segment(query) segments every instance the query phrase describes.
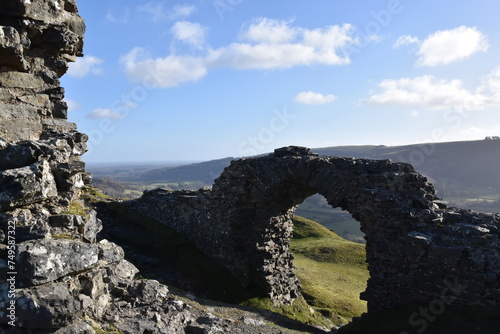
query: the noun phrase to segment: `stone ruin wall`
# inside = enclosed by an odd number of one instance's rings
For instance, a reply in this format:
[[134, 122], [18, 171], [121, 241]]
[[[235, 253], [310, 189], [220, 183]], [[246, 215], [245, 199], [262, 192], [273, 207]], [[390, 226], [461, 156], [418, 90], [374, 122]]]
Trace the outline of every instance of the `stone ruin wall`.
[[[76, 125], [67, 121], [67, 105], [63, 100], [65, 91], [60, 85], [59, 78], [67, 71], [68, 61], [73, 61], [82, 54], [85, 25], [82, 18], [77, 13], [75, 0], [53, 1], [18, 1], [1, 1], [0, 9], [0, 170], [4, 171], [1, 180], [3, 189], [12, 188], [12, 182], [19, 179], [19, 186], [24, 188], [33, 187], [37, 183], [44, 184], [44, 192], [35, 192], [25, 188], [25, 195], [4, 193], [0, 202], [1, 211], [51, 198], [70, 201], [85, 182], [84, 165], [79, 156], [87, 151], [86, 144], [87, 136], [76, 131]], [[28, 167], [36, 172], [32, 183], [28, 180], [29, 172], [22, 170]]]
[[[100, 324], [112, 323], [126, 333], [142, 332], [179, 333], [214, 330], [223, 322], [212, 317], [211, 323], [203, 322], [206, 313], [188, 308], [185, 304], [168, 295], [168, 289], [154, 281], [132, 279], [138, 270], [127, 261], [121, 248], [104, 240], [97, 243], [97, 234], [102, 227], [94, 212], [77, 198], [88, 179], [80, 157], [86, 150], [86, 135], [78, 132], [74, 124], [67, 122], [67, 110], [59, 80], [67, 68], [67, 62], [82, 54], [84, 23], [78, 15], [75, 0], [6, 0], [0, 2], [0, 255], [0, 329], [13, 334], [17, 329], [34, 333], [93, 333], [89, 318]], [[153, 190], [129, 205], [175, 228], [197, 244], [200, 249], [223, 265], [246, 285], [258, 286], [278, 304], [288, 304], [298, 295], [300, 286], [293, 270], [293, 258], [288, 249], [292, 232], [291, 216], [296, 205], [315, 193], [323, 194], [332, 206], [346, 209], [360, 222], [367, 239], [367, 257], [370, 273], [367, 291], [363, 295], [372, 310], [414, 303], [427, 303], [446, 292], [456, 305], [481, 305], [498, 304], [500, 299], [499, 216], [476, 213], [448, 207], [436, 198], [433, 187], [409, 165], [382, 161], [315, 156], [304, 149], [288, 148], [266, 157], [234, 161], [216, 181], [211, 189], [171, 192]], [[10, 284], [9, 265], [11, 226], [15, 227], [15, 285]], [[16, 306], [16, 327], [11, 327], [8, 308], [13, 299]], [[84, 213], [71, 212], [71, 204], [83, 207]], [[8, 296], [13, 286], [15, 299]], [[233, 329], [225, 323], [228, 333]]]
[[155, 190], [148, 192], [140, 199], [130, 204], [134, 208], [174, 228], [196, 243], [198, 247], [239, 278], [243, 284], [260, 286], [277, 304], [289, 304], [299, 293], [299, 283], [294, 273], [293, 262], [289, 249], [292, 226], [291, 218], [295, 206], [316, 193], [323, 195], [332, 207], [339, 207], [351, 213], [360, 223], [366, 239], [366, 250], [370, 276], [367, 289], [361, 297], [368, 302], [369, 311], [373, 311], [413, 304], [428, 305], [430, 301], [443, 299], [455, 305], [498, 305], [500, 301], [500, 270], [499, 215], [479, 213], [449, 207], [437, 198], [433, 186], [410, 165], [391, 161], [317, 156], [304, 148], [290, 147], [277, 150], [270, 156], [233, 161], [215, 182], [212, 188], [195, 191], [175, 191]]
[[76, 130], [76, 125], [67, 121], [67, 107], [59, 79], [67, 70], [67, 64], [82, 55], [83, 39], [85, 27], [74, 0], [0, 0], [0, 333], [65, 334], [77, 333], [94, 334], [96, 329], [113, 331], [117, 329], [124, 333], [154, 333], [177, 334], [211, 332], [234, 332], [227, 320], [218, 318], [202, 310], [194, 309], [170, 294], [168, 288], [153, 280], [135, 279], [138, 269], [124, 258], [123, 248], [105, 240], [98, 241], [97, 234], [103, 227], [95, 212], [80, 199], [84, 186], [90, 180], [80, 156], [86, 152], [87, 136]]

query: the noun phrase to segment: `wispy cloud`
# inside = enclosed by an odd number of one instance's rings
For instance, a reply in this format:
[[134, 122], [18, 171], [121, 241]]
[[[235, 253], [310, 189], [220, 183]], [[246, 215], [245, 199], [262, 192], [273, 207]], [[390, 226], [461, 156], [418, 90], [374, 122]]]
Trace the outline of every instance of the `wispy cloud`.
[[178, 4], [171, 8], [169, 8], [167, 2], [159, 2], [157, 3], [149, 2], [145, 4], [138, 7], [137, 6], [137, 10], [148, 16], [148, 18], [155, 22], [169, 21], [187, 18], [197, 11], [197, 7], [193, 5], [180, 5]]
[[420, 44], [421, 42], [419, 39], [419, 38], [408, 35], [404, 35], [399, 37], [393, 46], [395, 49], [405, 46], [415, 44]]
[[97, 108], [99, 109], [95, 109], [86, 116], [87, 118], [92, 119], [109, 119], [114, 121], [118, 121], [124, 119], [123, 115], [119, 113], [108, 108]]
[[103, 70], [100, 66], [103, 62], [103, 60], [97, 57], [91, 56], [86, 56], [82, 58], [77, 58], [76, 62], [70, 63], [69, 68], [67, 74], [72, 77], [81, 78], [85, 77], [91, 74], [94, 75], [98, 75], [103, 74]]
[[107, 21], [116, 24], [125, 24], [129, 22], [131, 16], [131, 12], [129, 7], [125, 7], [119, 10], [119, 12], [115, 10], [111, 9], [109, 9], [105, 17]]
[[[329, 26], [316, 29], [308, 29], [300, 27], [292, 26], [292, 21], [285, 21], [263, 18], [254, 22], [240, 34], [240, 41], [229, 45], [214, 49], [206, 47], [202, 56], [181, 55], [168, 55], [164, 57], [154, 58], [147, 56], [145, 50], [136, 47], [123, 57], [122, 61], [130, 78], [139, 82], [152, 72], [165, 79], [158, 83], [158, 87], [169, 87], [176, 86], [185, 82], [198, 80], [205, 76], [210, 69], [217, 68], [248, 69], [286, 69], [298, 66], [319, 65], [344, 65], [350, 63], [350, 59], [342, 53], [342, 49], [355, 41], [352, 36], [353, 30], [349, 24]], [[204, 40], [206, 28], [199, 25], [185, 23], [173, 30], [176, 37], [192, 43], [200, 45]]]
[[489, 46], [488, 39], [484, 34], [475, 27], [460, 26], [460, 27], [448, 30], [443, 30], [437, 31], [431, 34], [421, 42], [417, 37], [406, 35], [399, 37], [392, 48], [399, 48], [406, 45], [417, 44], [418, 48], [416, 52], [419, 57], [415, 65], [421, 67], [430, 66], [445, 65], [468, 58], [476, 53], [488, 51]]
[[323, 94], [311, 91], [305, 91], [307, 92], [302, 92], [298, 94], [294, 97], [294, 102], [302, 104], [313, 105], [322, 105], [330, 103], [336, 100], [336, 96], [332, 94], [327, 95], [323, 95]]
[[183, 19], [188, 17], [195, 13], [197, 11], [197, 7], [193, 5], [182, 5], [176, 4], [172, 9], [169, 14], [169, 18], [172, 20]]
[[208, 30], [208, 28], [196, 23], [189, 22], [185, 21], [177, 21], [173, 26], [171, 30], [173, 35], [176, 40], [182, 41], [188, 44], [197, 48], [202, 48], [205, 43], [206, 34]]
[[449, 80], [439, 79], [431, 75], [427, 75], [413, 78], [405, 78], [394, 80], [390, 79], [382, 81], [378, 86], [381, 92], [372, 94], [366, 102], [371, 105], [386, 106], [401, 106], [418, 107], [435, 110], [450, 109], [477, 111], [492, 107], [500, 107], [500, 67], [494, 69], [488, 74], [481, 78], [481, 84], [473, 90], [465, 89], [462, 80]]

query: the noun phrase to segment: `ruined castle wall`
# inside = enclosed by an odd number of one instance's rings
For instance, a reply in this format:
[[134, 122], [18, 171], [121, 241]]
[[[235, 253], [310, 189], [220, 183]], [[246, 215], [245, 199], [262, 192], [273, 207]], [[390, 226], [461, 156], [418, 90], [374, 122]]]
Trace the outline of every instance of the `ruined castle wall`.
[[[89, 178], [80, 157], [87, 149], [86, 144], [87, 136], [77, 131], [75, 125], [67, 121], [67, 104], [63, 101], [64, 91], [58, 79], [67, 71], [67, 62], [82, 54], [85, 25], [77, 10], [75, 0], [1, 0], [0, 5], [0, 333], [95, 333], [88, 319], [93, 318], [93, 326], [112, 323], [126, 333], [138, 332], [185, 333], [185, 327], [196, 325], [196, 316], [184, 311], [174, 299], [166, 301], [168, 289], [155, 281], [133, 280], [138, 269], [124, 259], [124, 250], [107, 240], [97, 241], [97, 234], [103, 227], [95, 212], [78, 197]], [[157, 314], [150, 321], [144, 314]]]
[[410, 165], [387, 161], [332, 157], [319, 157], [309, 153], [307, 149], [290, 147], [278, 150], [270, 156], [233, 161], [216, 181], [213, 188], [192, 192], [149, 191], [139, 200], [130, 205], [174, 228], [196, 243], [198, 247], [233, 273], [245, 284], [260, 286], [277, 304], [290, 303], [299, 291], [299, 284], [293, 270], [293, 260], [288, 248], [292, 231], [291, 217], [294, 207], [311, 195], [318, 193], [324, 196], [332, 207], [339, 207], [349, 212], [360, 222], [367, 241], [366, 247], [370, 276], [367, 289], [361, 297], [368, 301], [369, 310], [377, 310], [411, 304], [427, 304], [431, 301], [445, 297], [456, 305], [486, 305], [499, 303], [500, 290], [499, 215], [477, 213], [448, 207], [436, 197], [433, 186]]

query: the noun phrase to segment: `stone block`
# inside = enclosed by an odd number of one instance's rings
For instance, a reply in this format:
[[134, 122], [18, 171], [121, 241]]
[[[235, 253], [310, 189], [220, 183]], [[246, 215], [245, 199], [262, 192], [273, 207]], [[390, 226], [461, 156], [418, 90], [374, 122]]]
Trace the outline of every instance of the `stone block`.
[[0, 26], [0, 65], [8, 66], [13, 68], [17, 70], [23, 71], [27, 70], [27, 64], [23, 56], [23, 49], [18, 31], [14, 28], [9, 26]]
[[72, 240], [50, 240], [28, 241], [18, 245], [18, 254], [16, 258], [18, 265], [20, 277], [20, 283], [25, 286], [37, 285], [53, 281], [64, 276], [89, 269], [98, 262], [98, 246], [94, 244], [89, 244]]
[[46, 85], [43, 79], [35, 74], [19, 72], [9, 71], [7, 72], [0, 72], [0, 86], [8, 88], [38, 89], [42, 88]]
[[[20, 332], [24, 332], [28, 329], [44, 330], [55, 329], [70, 325], [81, 315], [81, 303], [73, 297], [67, 285], [62, 283], [52, 283], [29, 289], [20, 289], [16, 290], [16, 326], [22, 328]], [[3, 293], [0, 296], [0, 303], [8, 295]], [[4, 322], [6, 318], [2, 317], [0, 321]]]
[[0, 194], [0, 211], [4, 211], [8, 209], [19, 207], [33, 203], [39, 202], [57, 196], [57, 187], [48, 162], [45, 160], [35, 163], [29, 166], [13, 169], [6, 170], [0, 173], [0, 187], [2, 191]]
[[43, 129], [42, 125], [40, 123], [29, 120], [23, 119], [6, 119], [2, 118], [4, 119], [0, 119], [0, 136], [9, 141], [13, 142], [17, 142], [25, 140], [37, 140], [39, 139]]
[[[26, 105], [10, 104], [2, 104], [0, 108], [2, 115], [2, 119], [9, 120], [28, 120], [34, 122], [40, 122], [40, 116], [37, 108], [33, 106]], [[15, 129], [11, 129], [11, 131], [15, 131]]]
[[50, 108], [51, 105], [50, 102], [49, 96], [45, 94], [37, 94], [33, 95], [26, 95], [18, 97], [18, 100], [24, 103], [32, 106], [38, 108]]
[[103, 239], [98, 243], [99, 251], [99, 260], [101, 260], [105, 261], [109, 263], [116, 263], [124, 259], [124, 252], [122, 248], [115, 244], [105, 239]]
[[41, 122], [43, 126], [44, 130], [54, 130], [62, 132], [68, 132], [75, 131], [76, 129], [76, 124], [67, 121], [63, 119], [46, 118], [41, 121]]

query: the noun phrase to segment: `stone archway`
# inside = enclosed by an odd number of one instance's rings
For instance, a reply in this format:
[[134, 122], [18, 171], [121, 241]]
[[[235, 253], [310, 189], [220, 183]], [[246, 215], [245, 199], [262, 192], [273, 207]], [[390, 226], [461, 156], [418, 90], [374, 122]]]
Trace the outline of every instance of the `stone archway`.
[[473, 286], [474, 293], [460, 292], [460, 296], [453, 296], [456, 303], [498, 303], [492, 293], [500, 293], [500, 282], [496, 275], [500, 269], [498, 237], [498, 216], [472, 213], [457, 209], [450, 209], [436, 197], [433, 186], [409, 164], [397, 163], [387, 160], [373, 160], [335, 157], [320, 157], [301, 147], [285, 147], [268, 156], [233, 161], [215, 182], [212, 188], [195, 191], [170, 192], [159, 190], [148, 192], [139, 200], [132, 204], [135, 208], [173, 227], [190, 239], [203, 251], [229, 270], [245, 285], [257, 285], [277, 304], [289, 304], [298, 294], [300, 287], [293, 269], [293, 258], [288, 249], [293, 228], [291, 217], [296, 206], [312, 195], [318, 193], [324, 196], [332, 207], [339, 207], [349, 212], [360, 222], [367, 241], [366, 249], [370, 275], [367, 289], [362, 295], [362, 299], [367, 300], [369, 310], [378, 310], [410, 304], [423, 304], [440, 297], [451, 284]]

